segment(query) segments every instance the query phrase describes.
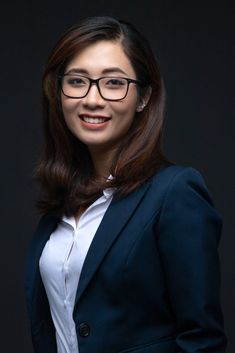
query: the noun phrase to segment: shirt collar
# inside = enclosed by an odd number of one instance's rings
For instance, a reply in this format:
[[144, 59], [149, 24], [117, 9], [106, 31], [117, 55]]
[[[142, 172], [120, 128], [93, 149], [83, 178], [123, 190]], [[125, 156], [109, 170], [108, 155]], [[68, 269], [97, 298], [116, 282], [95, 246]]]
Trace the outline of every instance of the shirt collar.
[[[103, 194], [106, 199], [110, 198], [113, 194], [115, 190], [115, 188], [113, 187], [111, 188], [106, 188], [103, 190]], [[114, 179], [114, 177], [110, 174], [106, 181], [106, 182], [110, 182], [109, 181]]]
[[76, 229], [76, 221], [75, 217], [71, 216], [72, 217], [68, 217], [64, 215], [63, 216], [61, 222], [64, 224], [68, 225], [72, 227], [74, 228], [72, 229]]
[[[74, 217], [66, 217], [65, 214], [62, 218], [62, 222], [69, 224], [71, 226], [75, 229], [76, 229], [76, 221]], [[107, 200], [111, 198], [116, 188], [112, 187], [113, 188], [105, 188], [103, 191], [103, 195], [105, 198]], [[109, 182], [109, 180], [111, 180], [115, 178], [110, 174], [106, 181]]]

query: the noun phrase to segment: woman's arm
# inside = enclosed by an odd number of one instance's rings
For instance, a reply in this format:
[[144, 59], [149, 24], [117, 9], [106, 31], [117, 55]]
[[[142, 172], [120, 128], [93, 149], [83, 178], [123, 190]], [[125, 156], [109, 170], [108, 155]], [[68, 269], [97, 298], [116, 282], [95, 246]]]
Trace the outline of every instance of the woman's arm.
[[193, 168], [186, 168], [177, 174], [168, 189], [162, 208], [158, 225], [159, 229], [159, 247], [164, 267], [170, 302], [176, 316], [178, 333], [176, 338], [178, 346], [186, 353], [221, 353], [225, 351], [226, 341], [223, 329], [223, 321], [220, 304], [220, 278], [219, 259], [217, 250], [222, 226], [221, 218], [215, 209], [201, 174]]

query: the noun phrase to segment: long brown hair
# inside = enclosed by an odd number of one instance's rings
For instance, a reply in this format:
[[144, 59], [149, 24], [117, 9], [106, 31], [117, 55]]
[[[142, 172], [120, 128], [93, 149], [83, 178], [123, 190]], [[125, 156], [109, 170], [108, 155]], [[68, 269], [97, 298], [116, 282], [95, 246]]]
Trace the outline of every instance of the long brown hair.
[[171, 164], [163, 154], [161, 144], [164, 119], [165, 97], [165, 91], [159, 68], [153, 53], [146, 39], [129, 23], [109, 17], [92, 17], [84, 20], [71, 28], [63, 35], [54, 48], [48, 60], [43, 76], [43, 90], [42, 101], [43, 105], [44, 147], [40, 160], [35, 171], [35, 176], [39, 181], [44, 192], [38, 203], [38, 208], [42, 213], [53, 212], [70, 216], [76, 214], [79, 207], [88, 205], [96, 199], [107, 185], [106, 181], [99, 181], [94, 178], [94, 172], [92, 162], [87, 147], [70, 132], [65, 122], [62, 111], [60, 95], [59, 75], [63, 74], [67, 65], [74, 55], [91, 44], [101, 40], [116, 41], [120, 42], [136, 73], [137, 79], [141, 81], [144, 87], [139, 91], [142, 95], [151, 87], [151, 96], [147, 105], [142, 112], [138, 112], [130, 129], [120, 145], [115, 155], [110, 171], [114, 178], [108, 185], [116, 188], [116, 195], [124, 196], [131, 192], [147, 180], [164, 165]]

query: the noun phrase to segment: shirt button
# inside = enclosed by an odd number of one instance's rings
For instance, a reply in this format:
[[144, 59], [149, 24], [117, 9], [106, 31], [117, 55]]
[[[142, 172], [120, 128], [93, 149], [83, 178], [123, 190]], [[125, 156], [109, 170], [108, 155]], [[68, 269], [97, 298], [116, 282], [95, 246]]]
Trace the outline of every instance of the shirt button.
[[88, 324], [84, 323], [81, 323], [79, 326], [79, 334], [81, 337], [85, 337], [89, 336], [90, 332], [90, 328]]

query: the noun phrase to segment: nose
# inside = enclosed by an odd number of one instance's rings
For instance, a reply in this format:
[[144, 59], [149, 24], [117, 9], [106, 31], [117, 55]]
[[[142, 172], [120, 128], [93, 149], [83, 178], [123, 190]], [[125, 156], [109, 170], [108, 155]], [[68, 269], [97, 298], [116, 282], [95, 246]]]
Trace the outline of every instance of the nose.
[[89, 90], [89, 91], [85, 97], [83, 98], [82, 99], [84, 105], [91, 107], [103, 106], [105, 105], [105, 101], [101, 96], [98, 89], [97, 85], [94, 83], [93, 82]]

